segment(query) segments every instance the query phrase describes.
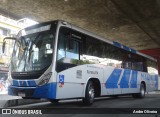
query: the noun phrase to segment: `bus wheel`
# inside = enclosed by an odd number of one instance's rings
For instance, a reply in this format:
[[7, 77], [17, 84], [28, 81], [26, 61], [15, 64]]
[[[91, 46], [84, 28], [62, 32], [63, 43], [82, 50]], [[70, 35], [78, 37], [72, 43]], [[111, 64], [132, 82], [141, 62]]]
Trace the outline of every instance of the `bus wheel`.
[[57, 99], [50, 99], [49, 101], [54, 104], [59, 102], [59, 100]]
[[138, 94], [140, 98], [146, 97], [145, 96], [145, 87], [143, 83], [141, 83], [140, 89], [140, 93]]
[[131, 95], [135, 98], [144, 98], [145, 96], [145, 91], [146, 93], [145, 86], [143, 83], [141, 83], [140, 88], [140, 93], [134, 94]]
[[83, 98], [83, 102], [85, 105], [89, 105], [93, 104], [95, 95], [94, 86], [93, 82], [91, 81], [90, 80], [87, 84], [85, 93], [85, 97]]

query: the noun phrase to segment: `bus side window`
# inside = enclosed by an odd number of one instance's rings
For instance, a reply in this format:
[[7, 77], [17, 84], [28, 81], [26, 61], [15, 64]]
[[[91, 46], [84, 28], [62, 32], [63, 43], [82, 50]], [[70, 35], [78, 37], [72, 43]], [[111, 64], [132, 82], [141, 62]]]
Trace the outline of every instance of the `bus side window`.
[[[58, 49], [58, 60], [60, 60], [62, 58], [67, 58], [79, 60], [80, 52], [79, 48], [80, 44], [80, 43], [81, 42], [77, 41], [76, 36], [78, 37], [77, 35], [75, 36], [71, 36], [73, 35], [71, 31], [69, 30], [71, 29], [63, 28], [63, 26], [60, 30], [59, 36]], [[71, 44], [73, 45], [70, 45]]]
[[149, 74], [158, 74], [158, 69], [157, 62], [153, 61], [154, 60], [147, 59], [147, 70]]
[[79, 42], [72, 39], [73, 40], [69, 40], [73, 42], [70, 44], [74, 44], [72, 46], [72, 49], [68, 47], [71, 45], [69, 45], [70, 43], [68, 40], [66, 51], [66, 58], [69, 58], [79, 60]]
[[127, 69], [131, 69], [131, 62], [127, 61], [122, 63], [123, 65], [122, 64], [123, 68]]
[[[75, 34], [73, 35], [74, 32], [70, 29], [69, 28], [61, 27], [59, 32], [58, 41], [57, 62], [57, 71], [59, 72], [66, 69], [76, 66], [78, 63], [78, 61], [80, 57], [80, 42], [78, 38], [79, 37], [76, 33], [76, 36]], [[71, 44], [73, 45], [70, 45]]]

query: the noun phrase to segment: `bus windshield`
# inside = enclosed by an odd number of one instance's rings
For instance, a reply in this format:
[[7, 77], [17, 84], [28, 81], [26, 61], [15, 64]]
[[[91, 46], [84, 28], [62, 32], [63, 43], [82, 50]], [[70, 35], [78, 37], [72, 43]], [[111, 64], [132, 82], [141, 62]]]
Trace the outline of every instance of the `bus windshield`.
[[28, 31], [24, 30], [26, 29], [20, 31], [17, 37], [18, 41], [16, 41], [14, 46], [13, 53], [11, 61], [11, 71], [14, 72], [27, 72], [42, 71], [46, 70], [51, 64], [52, 63], [53, 53], [54, 43], [55, 37], [55, 33], [52, 29], [52, 31], [49, 29], [40, 27], [36, 29], [31, 29]]

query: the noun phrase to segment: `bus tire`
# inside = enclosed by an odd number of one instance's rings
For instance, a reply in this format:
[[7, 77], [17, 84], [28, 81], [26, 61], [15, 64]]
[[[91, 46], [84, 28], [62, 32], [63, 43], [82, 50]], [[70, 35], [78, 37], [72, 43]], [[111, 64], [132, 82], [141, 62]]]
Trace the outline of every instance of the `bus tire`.
[[135, 98], [144, 98], [145, 96], [146, 88], [145, 90], [145, 85], [142, 83], [141, 82], [140, 89], [140, 93], [133, 94], [131, 95]]
[[83, 99], [83, 104], [88, 105], [89, 105], [93, 104], [95, 95], [95, 91], [93, 82], [92, 81], [88, 81], [85, 92], [85, 97]]

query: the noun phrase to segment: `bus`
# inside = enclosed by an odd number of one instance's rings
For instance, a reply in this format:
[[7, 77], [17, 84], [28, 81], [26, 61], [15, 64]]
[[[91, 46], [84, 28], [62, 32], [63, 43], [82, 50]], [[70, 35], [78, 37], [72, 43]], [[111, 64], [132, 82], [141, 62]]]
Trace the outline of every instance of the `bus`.
[[[149, 56], [143, 54], [133, 49], [123, 45], [117, 42], [108, 40], [86, 30], [62, 20], [54, 20], [56, 21], [51, 21], [37, 24], [23, 29], [18, 33], [16, 38], [9, 37], [4, 39], [14, 39], [15, 41], [13, 52], [11, 59], [8, 82], [10, 82], [8, 89], [8, 94], [11, 95], [20, 96], [25, 99], [30, 98], [35, 98], [37, 99], [44, 98], [54, 103], [64, 99], [82, 99], [83, 104], [89, 105], [93, 104], [95, 98], [103, 96], [116, 96], [120, 95], [129, 94], [136, 98], [143, 98], [146, 92], [157, 90], [158, 86], [158, 79], [157, 60]], [[4, 43], [3, 48], [5, 48]]]

